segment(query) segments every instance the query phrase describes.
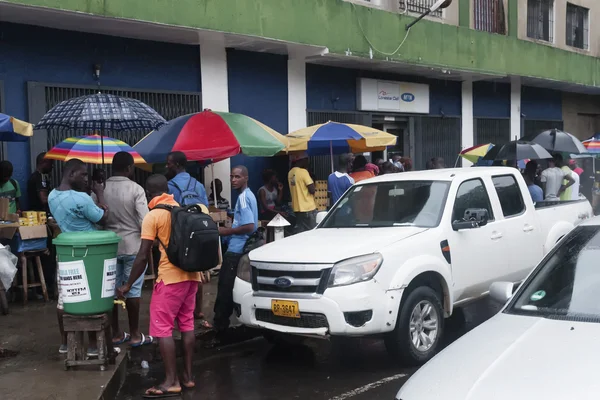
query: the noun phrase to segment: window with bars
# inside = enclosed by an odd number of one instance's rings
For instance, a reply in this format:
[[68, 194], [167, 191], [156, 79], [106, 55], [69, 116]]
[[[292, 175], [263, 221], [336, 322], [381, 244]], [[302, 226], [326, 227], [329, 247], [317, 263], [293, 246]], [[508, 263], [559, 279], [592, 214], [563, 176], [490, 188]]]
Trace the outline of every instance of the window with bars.
[[[435, 4], [437, 0], [399, 0], [400, 6], [400, 11], [405, 11], [421, 14], [425, 12], [431, 8]], [[438, 9], [438, 10], [430, 14], [431, 16], [442, 17], [442, 9]]]
[[567, 3], [566, 18], [566, 45], [582, 49], [588, 49], [589, 47], [588, 39], [589, 35], [589, 10], [583, 7]]
[[506, 25], [504, 5], [503, 0], [474, 0], [474, 6], [473, 10], [474, 14], [474, 28], [477, 30], [493, 33], [502, 34], [506, 34]]
[[527, 36], [534, 39], [550, 42], [554, 42], [554, 0], [528, 0], [527, 27]]

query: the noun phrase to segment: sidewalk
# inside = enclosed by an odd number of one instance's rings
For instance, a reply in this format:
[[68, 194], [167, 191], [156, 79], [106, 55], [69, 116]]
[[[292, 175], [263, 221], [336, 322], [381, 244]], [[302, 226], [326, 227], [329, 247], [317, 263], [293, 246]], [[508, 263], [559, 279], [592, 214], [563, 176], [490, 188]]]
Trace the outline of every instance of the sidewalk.
[[[98, 367], [82, 367], [64, 372], [64, 356], [58, 353], [60, 338], [56, 317], [56, 302], [44, 303], [43, 301], [31, 300], [27, 306], [23, 307], [22, 303], [10, 303], [10, 313], [6, 316], [0, 316], [0, 347], [18, 352], [17, 356], [0, 358], [0, 397], [4, 400], [50, 400], [113, 399], [126, 374], [126, 347], [122, 346], [123, 351], [117, 359], [116, 365], [110, 367], [104, 372], [99, 371]], [[208, 321], [212, 322], [213, 314], [212, 307], [217, 293], [217, 280], [213, 280], [204, 286], [203, 311]], [[149, 325], [149, 306], [151, 295], [151, 283], [147, 282], [143, 291], [140, 318], [140, 329], [147, 335]], [[129, 330], [125, 311], [119, 310], [121, 329]], [[151, 346], [143, 346], [149, 350], [142, 353], [154, 353]], [[134, 363], [140, 358], [133, 356]]]

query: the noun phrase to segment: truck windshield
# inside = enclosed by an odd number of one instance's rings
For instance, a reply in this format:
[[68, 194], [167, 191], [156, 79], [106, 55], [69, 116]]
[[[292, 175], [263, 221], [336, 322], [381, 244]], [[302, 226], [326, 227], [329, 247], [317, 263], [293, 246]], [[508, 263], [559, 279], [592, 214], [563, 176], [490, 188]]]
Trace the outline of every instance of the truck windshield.
[[435, 181], [397, 181], [395, 182], [385, 182], [353, 186], [335, 206], [329, 213], [320, 228], [375, 227], [410, 226], [431, 228], [439, 225], [450, 183]]
[[541, 317], [564, 320], [600, 323], [600, 302], [598, 302], [598, 292], [600, 288], [600, 265], [598, 261], [600, 257], [600, 226], [585, 226], [578, 228], [561, 243], [519, 292], [507, 310], [508, 313]]

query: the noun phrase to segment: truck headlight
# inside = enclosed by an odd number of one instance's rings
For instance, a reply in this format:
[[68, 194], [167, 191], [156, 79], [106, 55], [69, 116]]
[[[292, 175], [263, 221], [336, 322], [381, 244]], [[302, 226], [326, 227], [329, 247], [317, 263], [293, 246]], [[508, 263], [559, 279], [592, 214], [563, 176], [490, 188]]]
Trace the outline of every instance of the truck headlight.
[[241, 258], [238, 265], [237, 273], [237, 277], [242, 280], [247, 282], [251, 282], [251, 269], [250, 260], [248, 254], [244, 254]]
[[376, 274], [383, 261], [383, 256], [378, 253], [371, 254], [352, 258], [336, 263], [333, 268], [328, 283], [328, 287], [332, 287], [348, 285], [369, 280]]

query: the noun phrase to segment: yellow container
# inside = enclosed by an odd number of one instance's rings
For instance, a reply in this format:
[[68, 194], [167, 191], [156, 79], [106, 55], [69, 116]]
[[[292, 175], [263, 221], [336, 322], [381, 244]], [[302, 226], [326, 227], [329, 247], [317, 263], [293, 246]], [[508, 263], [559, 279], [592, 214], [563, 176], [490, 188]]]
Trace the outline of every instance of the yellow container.
[[37, 216], [39, 220], [45, 220], [47, 217], [46, 212], [37, 212]]
[[38, 213], [35, 211], [24, 211], [23, 213], [23, 217], [28, 218], [37, 218]]
[[29, 226], [29, 220], [26, 218], [19, 218], [19, 225], [22, 226]]

